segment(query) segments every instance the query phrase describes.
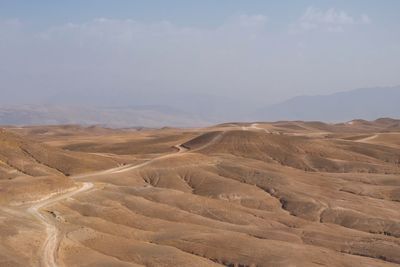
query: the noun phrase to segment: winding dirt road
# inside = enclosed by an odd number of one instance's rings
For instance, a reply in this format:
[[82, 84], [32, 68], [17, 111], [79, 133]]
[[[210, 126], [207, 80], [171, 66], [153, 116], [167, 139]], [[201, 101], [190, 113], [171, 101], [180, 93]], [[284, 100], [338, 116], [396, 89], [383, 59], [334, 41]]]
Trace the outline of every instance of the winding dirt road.
[[365, 138], [363, 138], [355, 141], [358, 142], [365, 142], [369, 141], [378, 137], [378, 134], [373, 135]]
[[31, 214], [39, 220], [46, 228], [47, 237], [42, 247], [41, 252], [42, 256], [41, 261], [41, 266], [52, 267], [56, 267], [56, 256], [59, 244], [58, 230], [55, 224], [55, 222], [41, 212], [42, 209], [55, 203], [78, 194], [89, 190], [94, 187], [93, 183], [85, 182], [82, 186], [72, 191], [53, 197], [42, 200], [36, 203], [26, 210]]
[[[60, 243], [59, 232], [54, 219], [59, 219], [58, 214], [50, 213], [54, 218], [52, 220], [50, 216], [45, 216], [43, 213], [43, 208], [54, 204], [58, 202], [73, 196], [90, 190], [94, 188], [94, 184], [90, 182], [84, 182], [81, 187], [74, 190], [48, 197], [38, 201], [28, 208], [27, 212], [39, 220], [46, 228], [47, 237], [41, 248], [41, 266], [48, 267], [57, 267], [57, 253]], [[79, 179], [95, 175], [121, 173], [125, 172], [145, 166], [156, 160], [176, 154], [187, 152], [190, 149], [188, 149], [180, 144], [173, 146], [178, 150], [177, 153], [169, 154], [158, 157], [136, 165], [130, 165], [122, 166], [102, 171], [86, 174], [74, 176], [73, 179]]]
[[267, 133], [271, 133], [270, 131], [264, 128], [258, 127], [258, 123], [252, 123], [249, 127], [243, 126], [241, 128], [242, 130], [247, 131], [251, 129], [260, 130], [265, 131]]

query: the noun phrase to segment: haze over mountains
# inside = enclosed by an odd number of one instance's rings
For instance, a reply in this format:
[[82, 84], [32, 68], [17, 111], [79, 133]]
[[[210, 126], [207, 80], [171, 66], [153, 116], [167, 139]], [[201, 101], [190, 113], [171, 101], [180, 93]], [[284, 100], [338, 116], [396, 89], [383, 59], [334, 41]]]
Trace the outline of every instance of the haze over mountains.
[[[183, 94], [159, 95], [144, 94], [136, 96], [132, 93], [118, 96], [105, 95], [97, 96], [82, 95], [78, 97], [79, 101], [73, 102], [74, 96], [62, 96], [55, 100], [48, 99], [45, 105], [1, 105], [0, 110], [0, 124], [6, 125], [63, 124], [80, 124], [87, 125], [100, 124], [115, 127], [127, 127], [140, 126], [151, 127], [178, 126], [182, 127], [201, 126], [228, 121], [258, 120], [263, 121], [294, 120], [318, 120], [330, 122], [348, 121], [354, 119], [362, 119], [371, 120], [383, 117], [400, 117], [400, 86], [395, 87], [382, 87], [359, 89], [327, 95], [305, 96], [299, 96], [280, 103], [259, 108], [239, 101], [229, 97], [224, 98], [210, 95]], [[110, 104], [106, 105], [108, 99]]]
[[336, 93], [329, 95], [305, 96], [295, 97], [284, 102], [266, 107], [258, 111], [257, 115], [264, 120], [311, 120], [334, 121], [347, 121], [357, 118], [370, 120], [382, 117], [400, 117], [400, 86], [395, 87], [386, 87], [368, 88]]
[[0, 124], [5, 125], [45, 125], [68, 124], [95, 125], [101, 124], [111, 127], [132, 127], [136, 126], [155, 127], [160, 127], [170, 125], [174, 126], [176, 125], [183, 126], [204, 125], [210, 123], [201, 119], [200, 116], [191, 115], [181, 111], [165, 106], [148, 106], [126, 107], [91, 107], [68, 105], [51, 105], [47, 106], [29, 105], [22, 105], [18, 106], [11, 106], [0, 108]]

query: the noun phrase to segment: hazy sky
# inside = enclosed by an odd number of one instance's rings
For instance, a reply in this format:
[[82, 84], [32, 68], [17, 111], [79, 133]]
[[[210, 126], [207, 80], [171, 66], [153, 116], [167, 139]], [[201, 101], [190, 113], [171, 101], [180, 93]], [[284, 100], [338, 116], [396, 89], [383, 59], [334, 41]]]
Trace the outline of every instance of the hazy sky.
[[236, 0], [166, 1], [102, 0], [36, 1], [0, 0], [0, 89], [2, 103], [39, 103], [60, 98], [70, 101], [85, 102], [92, 98], [104, 103], [111, 97], [124, 99], [119, 103], [138, 103], [142, 95], [208, 94], [240, 100], [251, 105], [270, 104], [296, 95], [307, 94], [322, 94], [364, 87], [400, 84], [400, 0], [320, 1], [243, 1]]

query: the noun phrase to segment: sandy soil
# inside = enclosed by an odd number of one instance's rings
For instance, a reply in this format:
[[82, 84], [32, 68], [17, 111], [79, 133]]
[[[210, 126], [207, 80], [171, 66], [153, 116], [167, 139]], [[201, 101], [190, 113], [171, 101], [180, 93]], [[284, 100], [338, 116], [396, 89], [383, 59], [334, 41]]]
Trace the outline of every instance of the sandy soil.
[[400, 163], [399, 130], [395, 120], [386, 119], [372, 122], [358, 120], [342, 124], [326, 124], [318, 122], [230, 123], [195, 129], [149, 129], [138, 131], [63, 126], [14, 128], [2, 130], [0, 138], [0, 266], [400, 266]]

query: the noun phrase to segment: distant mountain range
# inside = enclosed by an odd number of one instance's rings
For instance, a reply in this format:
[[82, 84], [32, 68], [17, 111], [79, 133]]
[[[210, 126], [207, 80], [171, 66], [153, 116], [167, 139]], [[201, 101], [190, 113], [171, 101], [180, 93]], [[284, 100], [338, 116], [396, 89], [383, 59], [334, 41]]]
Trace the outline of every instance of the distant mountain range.
[[400, 86], [395, 87], [386, 87], [359, 89], [327, 95], [305, 96], [299, 96], [277, 104], [271, 105], [252, 111], [246, 104], [233, 101], [229, 99], [207, 96], [174, 95], [163, 99], [167, 105], [158, 104], [163, 102], [160, 96], [154, 98], [157, 105], [105, 107], [93, 105], [89, 106], [79, 103], [73, 106], [66, 103], [57, 103], [50, 105], [28, 105], [0, 106], [0, 125], [32, 125], [61, 124], [104, 125], [114, 127], [159, 127], [168, 126], [185, 127], [202, 126], [229, 121], [267, 121], [290, 120], [337, 122], [349, 121], [355, 119], [361, 119], [372, 120], [383, 117], [400, 118]]
[[119, 107], [92, 107], [70, 106], [65, 105], [61, 106], [20, 105], [16, 106], [0, 107], [0, 125], [44, 125], [67, 124], [98, 125], [103, 125], [113, 127], [132, 127], [136, 126], [153, 127], [173, 126], [186, 127], [196, 125], [203, 126], [211, 123], [204, 120], [198, 116], [189, 114], [185, 112], [162, 106]]
[[320, 121], [333, 122], [348, 121], [354, 119], [362, 119], [371, 120], [384, 117], [400, 118], [400, 86], [396, 87], [384, 87], [357, 89], [350, 91], [336, 93], [328, 95], [304, 96], [295, 97], [286, 101], [259, 109], [253, 115], [258, 120], [265, 121], [288, 120], [305, 120], [309, 121], [313, 120]]

